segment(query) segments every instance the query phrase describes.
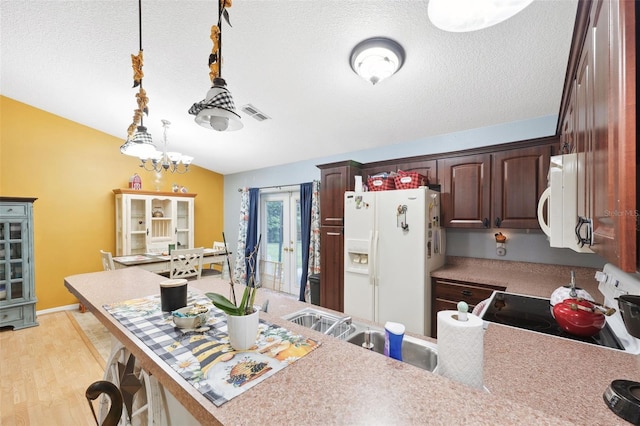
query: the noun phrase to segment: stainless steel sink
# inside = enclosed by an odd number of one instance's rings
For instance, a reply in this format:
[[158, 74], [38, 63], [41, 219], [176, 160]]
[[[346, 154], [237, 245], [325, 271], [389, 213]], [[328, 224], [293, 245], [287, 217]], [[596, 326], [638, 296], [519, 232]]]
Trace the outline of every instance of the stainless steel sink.
[[[378, 353], [384, 354], [385, 330], [350, 321], [351, 317], [337, 315], [309, 307], [282, 317], [284, 319], [305, 327], [330, 335], [361, 347], [365, 341], [365, 333], [369, 331], [369, 341], [372, 345], [371, 350]], [[403, 339], [402, 350], [403, 361], [416, 367], [432, 372], [437, 368], [438, 357], [436, 344], [405, 335]]]
[[[402, 361], [422, 369], [433, 372], [437, 366], [438, 359], [437, 350], [437, 345], [432, 343], [405, 335], [403, 339], [402, 350]], [[370, 341], [373, 345], [372, 350], [380, 354], [384, 354], [385, 335], [384, 330], [376, 329], [369, 329], [370, 335]], [[365, 335], [368, 327], [356, 325], [358, 331], [348, 336], [346, 340], [351, 343], [362, 347], [365, 342]]]
[[343, 340], [348, 336], [352, 334], [356, 331], [355, 327], [351, 324], [351, 318], [349, 317], [335, 315], [319, 310], [312, 308], [307, 308], [285, 316], [282, 318], [297, 324], [335, 337]]

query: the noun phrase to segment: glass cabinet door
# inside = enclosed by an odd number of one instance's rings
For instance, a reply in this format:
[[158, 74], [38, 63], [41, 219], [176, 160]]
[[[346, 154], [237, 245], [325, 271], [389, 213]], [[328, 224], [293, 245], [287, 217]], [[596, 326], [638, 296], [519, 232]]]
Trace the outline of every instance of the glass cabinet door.
[[175, 234], [176, 234], [176, 241], [177, 247], [184, 249], [193, 248], [189, 246], [191, 229], [192, 227], [190, 215], [190, 207], [191, 201], [185, 200], [178, 200], [176, 210], [177, 210]]
[[23, 241], [27, 236], [27, 220], [12, 220], [8, 221], [0, 222], [0, 303], [4, 302], [20, 300], [29, 296], [25, 288], [25, 283], [27, 279], [28, 270], [23, 270], [24, 265], [28, 257], [27, 248]]
[[124, 253], [127, 254], [143, 254], [146, 250], [146, 241], [148, 232], [147, 223], [148, 222], [146, 205], [148, 200], [145, 198], [132, 198], [130, 201], [129, 211], [130, 217], [129, 225], [130, 239], [130, 253]]

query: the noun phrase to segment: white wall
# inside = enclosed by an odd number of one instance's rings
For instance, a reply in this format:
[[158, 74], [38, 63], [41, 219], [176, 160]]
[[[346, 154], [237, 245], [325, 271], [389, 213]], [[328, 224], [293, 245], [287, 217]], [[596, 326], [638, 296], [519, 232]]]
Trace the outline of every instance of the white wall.
[[[252, 187], [283, 186], [302, 183], [320, 179], [320, 171], [316, 166], [320, 164], [349, 160], [366, 163], [398, 158], [441, 153], [549, 136], [555, 133], [557, 116], [553, 115], [522, 121], [493, 126], [401, 143], [391, 146], [348, 153], [224, 176], [224, 227], [228, 245], [234, 253], [237, 243], [240, 196], [238, 189], [245, 186]], [[500, 230], [508, 236], [506, 256], [500, 257], [496, 255], [494, 234], [496, 230], [447, 230], [447, 255], [468, 257], [491, 258], [506, 260], [593, 267], [600, 269], [605, 263], [603, 259], [593, 254], [579, 254], [567, 249], [553, 249], [549, 247], [546, 237], [540, 230]]]

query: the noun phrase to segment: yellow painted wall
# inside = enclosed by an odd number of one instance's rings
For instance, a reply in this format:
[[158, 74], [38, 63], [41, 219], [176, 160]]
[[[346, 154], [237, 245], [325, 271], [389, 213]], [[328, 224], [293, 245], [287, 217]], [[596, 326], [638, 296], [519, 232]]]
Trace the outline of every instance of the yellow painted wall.
[[[40, 310], [77, 303], [77, 299], [64, 287], [64, 277], [71, 275], [102, 270], [99, 253], [100, 249], [115, 252], [115, 206], [113, 188], [127, 188], [129, 178], [135, 173], [140, 174], [144, 190], [155, 190], [155, 173], [141, 170], [137, 159], [123, 155], [118, 151], [123, 140], [0, 95], [0, 196], [38, 197], [34, 205], [35, 271], [36, 309]], [[211, 247], [214, 240], [221, 240], [223, 229], [223, 175], [192, 165], [189, 172], [183, 175], [166, 173], [161, 176], [159, 190], [169, 192], [173, 183], [187, 187], [190, 193], [195, 193], [195, 246]]]

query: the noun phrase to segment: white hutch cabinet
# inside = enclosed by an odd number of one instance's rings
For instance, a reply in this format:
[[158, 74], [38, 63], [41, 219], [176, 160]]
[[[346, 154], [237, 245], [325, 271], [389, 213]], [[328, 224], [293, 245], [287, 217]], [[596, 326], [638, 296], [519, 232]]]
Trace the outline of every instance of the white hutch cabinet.
[[33, 204], [36, 198], [9, 197], [0, 197], [0, 327], [12, 326], [14, 330], [39, 325], [36, 321], [35, 306], [37, 300], [35, 296], [34, 263], [33, 212]]
[[194, 248], [194, 201], [196, 194], [191, 194], [167, 192], [155, 192], [125, 189], [114, 189], [116, 209], [116, 256], [139, 254], [150, 252], [167, 252], [169, 244], [174, 244], [176, 249]]

